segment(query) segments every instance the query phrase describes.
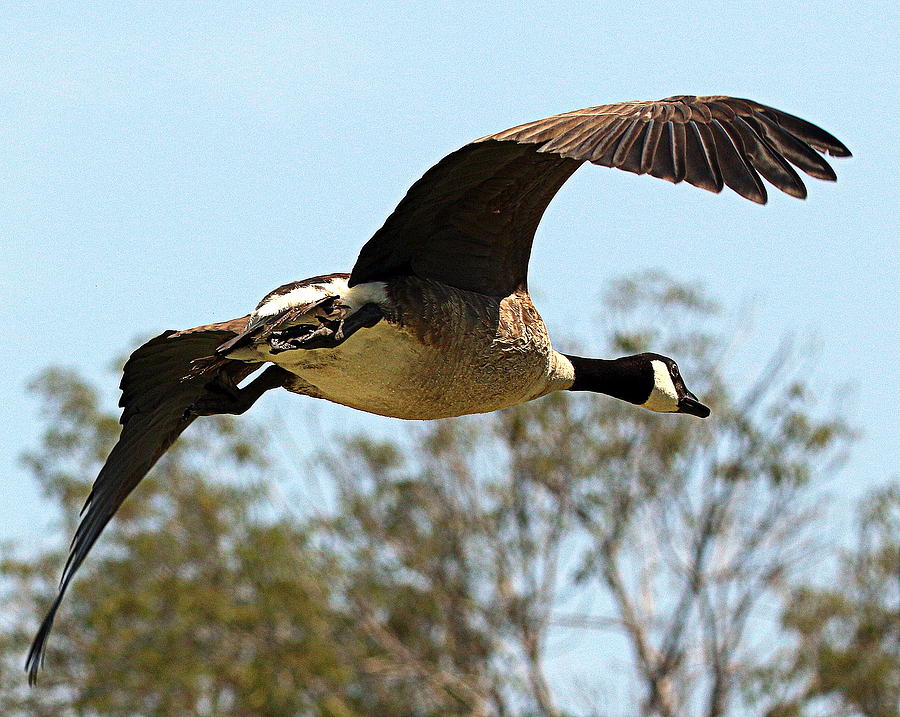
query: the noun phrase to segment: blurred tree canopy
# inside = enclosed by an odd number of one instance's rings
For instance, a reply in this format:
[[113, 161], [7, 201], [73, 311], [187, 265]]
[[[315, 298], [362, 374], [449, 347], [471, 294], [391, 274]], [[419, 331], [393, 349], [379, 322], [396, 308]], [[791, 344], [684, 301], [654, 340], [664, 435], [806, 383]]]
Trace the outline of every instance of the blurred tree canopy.
[[[101, 407], [96, 392], [75, 374], [49, 369], [33, 383], [44, 405], [45, 435], [25, 462], [66, 521], [53, 543], [30, 548], [3, 546], [0, 587], [6, 609], [0, 625], [0, 713], [7, 715], [551, 715], [819, 715], [889, 715], [898, 693], [897, 494], [886, 490], [869, 500], [856, 545], [838, 560], [833, 581], [803, 586], [810, 562], [827, 556], [817, 510], [823, 487], [852, 438], [845, 425], [814, 400], [787, 348], [778, 352], [753, 380], [725, 380], [731, 341], [709, 299], [657, 275], [618, 282], [601, 308], [607, 354], [653, 349], [677, 357], [693, 388], [715, 411], [706, 422], [651, 413], [598, 396], [561, 393], [499, 413], [424, 423], [400, 423], [392, 440], [338, 435], [303, 468], [281, 466], [270, 449], [283, 438], [245, 418], [198, 420], [128, 500], [83, 568], [59, 614], [38, 688], [27, 689], [21, 664], [40, 615], [51, 599], [78, 508], [119, 430], [115, 416]], [[547, 677], [554, 636], [576, 631], [596, 647], [597, 690]], [[316, 510], [286, 500], [273, 487], [316, 480], [322, 487]], [[612, 669], [603, 650], [614, 643], [619, 667]]]
[[785, 608], [782, 618], [783, 628], [797, 640], [783, 651], [783, 660], [767, 667], [761, 676], [766, 686], [780, 685], [787, 695], [769, 708], [768, 717], [796, 717], [819, 714], [814, 708], [835, 698], [844, 710], [839, 714], [860, 714], [869, 717], [894, 717], [900, 709], [900, 489], [893, 485], [872, 492], [860, 504], [854, 545], [841, 551], [834, 580], [824, 585], [798, 587]]

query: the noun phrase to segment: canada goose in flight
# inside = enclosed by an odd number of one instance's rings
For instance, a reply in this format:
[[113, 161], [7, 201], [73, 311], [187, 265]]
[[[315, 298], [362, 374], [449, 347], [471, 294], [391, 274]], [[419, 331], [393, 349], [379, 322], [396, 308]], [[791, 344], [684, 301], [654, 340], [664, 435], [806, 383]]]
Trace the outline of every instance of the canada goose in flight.
[[[526, 277], [533, 236], [546, 207], [565, 181], [586, 161], [720, 192], [724, 184], [751, 201], [764, 204], [768, 196], [760, 176], [792, 197], [806, 197], [806, 188], [791, 164], [818, 179], [835, 180], [835, 173], [819, 153], [850, 157], [848, 149], [829, 133], [797, 117], [749, 100], [726, 97], [675, 96], [659, 101], [624, 102], [564, 113], [483, 137], [446, 156], [413, 185], [386, 222], [364, 246], [351, 273], [318, 276], [274, 289], [248, 316], [177, 332], [167, 331], [138, 348], [126, 363], [121, 383], [122, 431], [88, 496], [55, 599], [32, 644], [25, 667], [34, 683], [53, 619], [70, 581], [103, 529], [130, 492], [196, 416], [244, 412], [267, 390], [279, 387], [373, 413], [409, 419], [428, 419], [491, 411], [533, 399], [559, 389], [601, 392], [652, 410], [706, 417], [710, 411], [686, 388], [675, 362], [666, 357], [648, 353], [611, 360], [580, 358], [553, 350], [545, 325], [527, 293]], [[266, 363], [272, 364], [244, 388], [237, 385]]]

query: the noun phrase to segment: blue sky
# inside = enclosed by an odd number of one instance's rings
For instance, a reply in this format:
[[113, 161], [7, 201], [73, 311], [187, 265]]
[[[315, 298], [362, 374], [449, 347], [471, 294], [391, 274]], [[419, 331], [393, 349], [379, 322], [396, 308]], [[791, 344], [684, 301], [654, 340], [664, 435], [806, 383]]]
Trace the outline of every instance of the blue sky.
[[[749, 380], [786, 332], [796, 332], [813, 351], [814, 377], [827, 395], [841, 390], [840, 406], [862, 435], [840, 477], [847, 496], [896, 474], [900, 449], [898, 253], [897, 11], [891, 3], [780, 2], [564, 3], [254, 3], [251, 10], [227, 3], [4, 3], [0, 11], [0, 314], [3, 336], [0, 538], [37, 539], [52, 517], [16, 459], [38, 436], [37, 406], [25, 395], [25, 382], [48, 364], [71, 366], [108, 386], [112, 403], [117, 381], [106, 369], [142, 336], [245, 314], [269, 288], [311, 275], [350, 269], [360, 246], [377, 229], [410, 184], [443, 155], [474, 138], [538, 117], [595, 104], [682, 94], [729, 94], [748, 97], [808, 118], [844, 140], [856, 157], [833, 162], [840, 180], [834, 185], [810, 180], [805, 203], [770, 191], [769, 206], [592, 166], [579, 171], [552, 204], [537, 237], [530, 284], [555, 335], [588, 338], [596, 329], [597, 297], [608, 279], [651, 267], [703, 285], [730, 308], [736, 331], [747, 323], [741, 307], [752, 306], [753, 323], [732, 369], [736, 381]], [[388, 431], [393, 423], [339, 409], [327, 410], [325, 419]], [[264, 400], [287, 416], [299, 398], [285, 395]]]

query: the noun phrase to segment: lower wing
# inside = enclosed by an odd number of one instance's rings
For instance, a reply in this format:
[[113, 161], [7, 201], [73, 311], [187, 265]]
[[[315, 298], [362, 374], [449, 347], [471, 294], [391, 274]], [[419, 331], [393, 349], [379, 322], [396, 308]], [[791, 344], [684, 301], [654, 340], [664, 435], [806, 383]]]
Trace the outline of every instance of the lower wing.
[[129, 494], [196, 417], [190, 407], [216, 389], [216, 383], [237, 384], [262, 365], [223, 360], [215, 368], [200, 375], [191, 374], [192, 361], [215, 353], [216, 347], [240, 333], [247, 324], [247, 317], [178, 332], [166, 331], [138, 348], [126, 362], [120, 386], [122, 394], [119, 404], [123, 409], [121, 434], [96, 479], [82, 511], [82, 519], [76, 531], [62, 576], [58, 593], [40, 627], [29, 651], [26, 663], [30, 683], [34, 685], [55, 615], [71, 580], [106, 525]]

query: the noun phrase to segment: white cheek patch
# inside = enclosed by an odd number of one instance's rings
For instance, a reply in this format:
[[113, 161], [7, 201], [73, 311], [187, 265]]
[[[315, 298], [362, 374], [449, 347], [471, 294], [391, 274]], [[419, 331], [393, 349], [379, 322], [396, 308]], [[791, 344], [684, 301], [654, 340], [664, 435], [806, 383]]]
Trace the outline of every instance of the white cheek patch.
[[667, 366], [661, 361], [654, 359], [651, 363], [654, 371], [654, 386], [648, 400], [641, 405], [650, 410], [658, 412], [676, 412], [678, 408], [678, 400], [677, 391]]

